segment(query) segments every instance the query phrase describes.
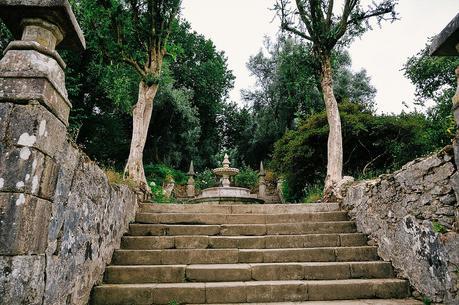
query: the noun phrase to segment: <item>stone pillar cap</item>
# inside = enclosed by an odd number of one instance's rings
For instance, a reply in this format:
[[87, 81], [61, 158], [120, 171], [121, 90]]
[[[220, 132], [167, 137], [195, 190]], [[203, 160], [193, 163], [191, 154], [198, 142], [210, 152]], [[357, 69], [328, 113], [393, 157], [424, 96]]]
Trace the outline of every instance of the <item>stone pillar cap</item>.
[[430, 55], [437, 56], [459, 56], [459, 12], [451, 21], [442, 31], [441, 33], [436, 36], [432, 43], [430, 47]]
[[63, 32], [64, 38], [60, 45], [61, 47], [78, 51], [84, 50], [86, 46], [85, 39], [68, 1], [69, 0], [0, 0], [0, 17], [12, 33], [16, 39], [21, 39], [23, 29], [21, 25], [22, 20], [26, 18], [41, 18], [58, 26]]

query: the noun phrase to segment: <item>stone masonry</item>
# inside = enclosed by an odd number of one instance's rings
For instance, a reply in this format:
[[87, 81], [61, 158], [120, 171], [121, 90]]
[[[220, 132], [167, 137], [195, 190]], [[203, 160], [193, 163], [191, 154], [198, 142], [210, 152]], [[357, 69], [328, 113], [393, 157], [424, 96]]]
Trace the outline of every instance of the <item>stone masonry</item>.
[[84, 39], [67, 1], [37, 1], [0, 0], [0, 16], [18, 40], [11, 42], [0, 62], [0, 301], [0, 305], [33, 304], [74, 304], [82, 305], [87, 303], [92, 286], [100, 280], [106, 264], [110, 261], [113, 250], [118, 247], [123, 234], [134, 217], [137, 204], [136, 194], [124, 186], [111, 186], [102, 170], [67, 139], [66, 129], [71, 106], [65, 87], [64, 63], [54, 48], [59, 45], [79, 51], [85, 46]]
[[342, 206], [349, 211], [349, 215], [356, 221], [358, 230], [369, 235], [372, 240], [379, 246], [378, 253], [384, 260], [391, 261], [401, 276], [409, 279], [412, 286], [422, 294], [435, 301], [447, 304], [458, 304], [459, 300], [457, 281], [458, 277], [459, 256], [458, 211], [459, 206], [453, 188], [456, 182], [453, 177], [456, 172], [451, 146], [441, 152], [428, 157], [415, 160], [404, 166], [401, 170], [389, 175], [385, 175], [373, 180], [355, 183], [349, 186]]

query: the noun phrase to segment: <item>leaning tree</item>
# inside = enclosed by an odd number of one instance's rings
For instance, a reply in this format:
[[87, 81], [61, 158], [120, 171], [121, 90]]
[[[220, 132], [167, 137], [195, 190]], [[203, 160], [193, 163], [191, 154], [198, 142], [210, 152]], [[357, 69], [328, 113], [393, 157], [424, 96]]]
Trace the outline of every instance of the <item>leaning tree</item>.
[[87, 12], [84, 19], [84, 24], [90, 28], [89, 34], [94, 35], [90, 40], [94, 45], [89, 46], [95, 52], [100, 53], [101, 62], [115, 66], [121, 63], [131, 66], [139, 81], [137, 100], [132, 109], [133, 122], [132, 127], [132, 136], [129, 157], [125, 169], [125, 174], [140, 186], [146, 187], [147, 184], [143, 164], [143, 154], [153, 109], [153, 102], [159, 87], [164, 64], [167, 55], [171, 55], [169, 51], [174, 49], [167, 43], [173, 26], [178, 17], [182, 0], [75, 0], [79, 7]]
[[[375, 18], [378, 22], [382, 20], [395, 20], [397, 16], [394, 10], [398, 0], [386, 0], [374, 1], [368, 5], [363, 5], [360, 0], [343, 0], [339, 1], [329, 0], [276, 0], [275, 9], [281, 21], [282, 30], [289, 32], [312, 43], [313, 53], [317, 62], [317, 70], [320, 76], [320, 88], [324, 98], [329, 128], [328, 147], [327, 170], [324, 193], [326, 198], [333, 198], [335, 193], [335, 186], [342, 179], [343, 163], [343, 153], [341, 123], [337, 102], [333, 90], [333, 78], [331, 58], [332, 51], [338, 46], [348, 45], [352, 40], [365, 32], [371, 26], [369, 22], [371, 18]], [[336, 2], [342, 5], [341, 9]]]

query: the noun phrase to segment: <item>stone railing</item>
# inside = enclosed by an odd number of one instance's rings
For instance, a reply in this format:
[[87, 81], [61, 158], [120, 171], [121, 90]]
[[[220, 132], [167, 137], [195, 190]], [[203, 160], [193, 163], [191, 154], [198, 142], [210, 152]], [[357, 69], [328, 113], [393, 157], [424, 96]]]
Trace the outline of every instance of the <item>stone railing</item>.
[[26, 304], [31, 305], [87, 304], [92, 286], [102, 279], [105, 266], [110, 260], [114, 249], [118, 247], [123, 234], [134, 217], [137, 204], [137, 195], [125, 186], [111, 186], [102, 170], [68, 140], [67, 133], [68, 118], [71, 107], [65, 86], [65, 64], [54, 48], [58, 44], [77, 51], [84, 49], [84, 40], [67, 0], [40, 1], [0, 0], [0, 16], [18, 40], [10, 43], [0, 63], [0, 271], [0, 305]]

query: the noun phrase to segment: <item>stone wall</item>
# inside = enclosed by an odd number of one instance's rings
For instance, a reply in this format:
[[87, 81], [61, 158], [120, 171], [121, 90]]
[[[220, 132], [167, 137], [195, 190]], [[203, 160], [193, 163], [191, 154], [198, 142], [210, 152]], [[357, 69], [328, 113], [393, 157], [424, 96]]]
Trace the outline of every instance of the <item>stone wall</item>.
[[[68, 304], [83, 305], [87, 303], [93, 285], [101, 280], [105, 266], [110, 260], [114, 249], [119, 247], [121, 237], [134, 217], [137, 204], [136, 194], [124, 186], [110, 185], [103, 171], [74, 145], [67, 140], [64, 132], [58, 138], [55, 131], [64, 130], [42, 105], [17, 105], [2, 102], [0, 106], [0, 125], [1, 152], [0, 175], [0, 263], [0, 305], [27, 304], [46, 304], [53, 305]], [[53, 147], [53, 155], [42, 154], [40, 147]], [[19, 161], [23, 166], [9, 166]], [[12, 147], [6, 147], [5, 143], [10, 143]], [[19, 189], [26, 193], [18, 193]]]
[[69, 100], [65, 86], [65, 64], [55, 49], [58, 44], [78, 52], [84, 48], [85, 41], [68, 1], [20, 0], [16, 1], [0, 0], [0, 16], [17, 39], [9, 44], [0, 63], [0, 305], [86, 305], [93, 285], [101, 280], [106, 265], [110, 260], [114, 249], [118, 248], [123, 234], [134, 219], [137, 203], [137, 195], [125, 186], [111, 186], [102, 170], [67, 139], [68, 116], [72, 105]]
[[442, 152], [423, 158], [417, 159], [405, 165], [401, 170], [370, 181], [358, 182], [348, 185], [342, 205], [356, 222], [359, 230], [369, 235], [373, 243], [379, 246], [379, 254], [385, 261], [391, 261], [400, 276], [407, 278], [420, 296], [425, 296], [436, 302], [444, 302], [444, 304], [459, 304], [458, 283], [459, 261], [459, 207], [455, 192], [459, 185], [452, 147], [447, 147]]

